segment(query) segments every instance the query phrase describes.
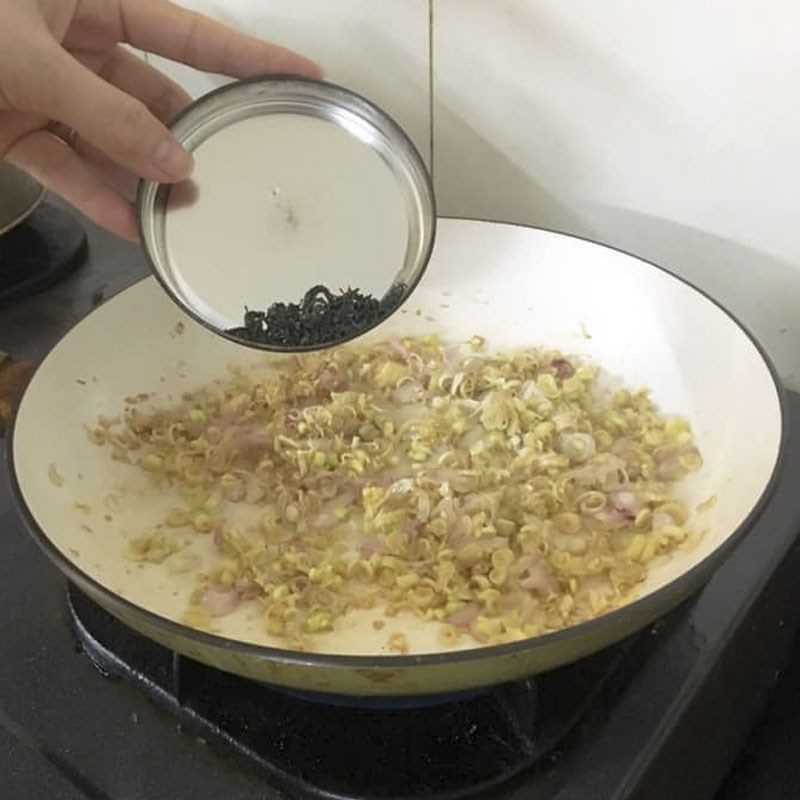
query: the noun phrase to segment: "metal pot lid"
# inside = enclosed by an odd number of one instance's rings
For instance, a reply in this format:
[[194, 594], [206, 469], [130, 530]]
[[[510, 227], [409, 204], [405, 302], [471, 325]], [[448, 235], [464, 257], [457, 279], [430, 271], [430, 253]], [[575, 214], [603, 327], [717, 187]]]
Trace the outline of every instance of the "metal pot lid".
[[335, 293], [350, 287], [377, 298], [394, 297], [391, 310], [403, 304], [427, 267], [435, 235], [435, 202], [430, 176], [417, 149], [396, 122], [369, 101], [341, 87], [325, 82], [281, 76], [232, 83], [207, 94], [188, 107], [171, 125], [175, 136], [195, 157], [195, 170], [189, 181], [173, 186], [145, 180], [140, 184], [137, 202], [141, 239], [153, 271], [174, 301], [192, 317], [225, 337], [268, 350], [307, 350], [348, 340], [381, 322], [380, 318], [357, 331], [323, 343], [282, 346], [246, 341], [234, 331], [243, 324], [245, 308], [265, 310], [275, 303], [300, 303], [308, 290], [321, 284]]

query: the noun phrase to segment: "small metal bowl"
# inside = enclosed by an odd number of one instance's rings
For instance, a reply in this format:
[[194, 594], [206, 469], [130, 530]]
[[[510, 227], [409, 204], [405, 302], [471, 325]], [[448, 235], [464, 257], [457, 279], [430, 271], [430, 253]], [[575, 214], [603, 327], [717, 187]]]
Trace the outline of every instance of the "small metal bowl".
[[191, 317], [222, 336], [248, 346], [281, 352], [319, 349], [347, 341], [377, 325], [380, 319], [344, 338], [315, 345], [280, 347], [248, 341], [230, 332], [241, 325], [245, 308], [267, 309], [274, 302], [298, 303], [309, 288], [322, 283], [334, 291], [354, 287], [379, 298], [402, 285], [397, 309], [410, 296], [426, 269], [435, 238], [436, 214], [432, 181], [421, 155], [399, 125], [371, 102], [335, 84], [293, 77], [275, 76], [231, 83], [198, 99], [177, 117], [171, 127], [178, 140], [195, 156], [195, 170], [190, 180], [177, 186], [142, 180], [136, 201], [141, 239], [152, 270], [172, 299]]

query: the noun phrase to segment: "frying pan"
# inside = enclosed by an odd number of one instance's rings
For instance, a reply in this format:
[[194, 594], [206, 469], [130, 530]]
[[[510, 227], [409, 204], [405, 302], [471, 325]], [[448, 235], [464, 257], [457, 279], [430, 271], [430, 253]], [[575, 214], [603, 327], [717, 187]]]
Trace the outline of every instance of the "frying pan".
[[[320, 640], [319, 652], [291, 652], [268, 638], [252, 603], [219, 620], [215, 633], [200, 632], [178, 623], [195, 578], [169, 574], [166, 565], [136, 566], [121, 556], [126, 537], [146, 531], [161, 518], [166, 504], [133, 468], [116, 463], [87, 440], [84, 426], [93, 424], [99, 414], [115, 415], [127, 396], [153, 391], [164, 402], [225, 373], [226, 365], [265, 359], [218, 337], [183, 316], [151, 278], [114, 297], [76, 326], [54, 349], [35, 372], [19, 407], [9, 444], [12, 478], [19, 509], [33, 537], [68, 577], [110, 613], [151, 639], [206, 664], [267, 683], [309, 691], [355, 695], [418, 695], [454, 691], [516, 679], [577, 660], [647, 625], [701, 587], [752, 525], [770, 496], [785, 445], [784, 396], [772, 366], [756, 342], [727, 312], [697, 290], [655, 266], [621, 252], [571, 236], [507, 224], [443, 218], [429, 271], [406, 307], [371, 334], [376, 337], [435, 332], [452, 341], [483, 335], [492, 349], [542, 344], [593, 358], [616, 380], [648, 387], [664, 412], [684, 414], [691, 420], [706, 465], [679, 486], [679, 493], [690, 508], [716, 494], [716, 506], [696, 520], [707, 531], [697, 546], [652, 569], [634, 602], [584, 624], [512, 644], [441, 651], [431, 624], [393, 619], [379, 635], [362, 619], [354, 619]], [[412, 648], [408, 655], [389, 655], [380, 648], [391, 630], [404, 630]], [[124, 484], [129, 498], [120, 510], [108, 513], [105, 502]], [[53, 464], [65, 482], [57, 487], [47, 473]], [[201, 549], [209, 537], [194, 537]]]

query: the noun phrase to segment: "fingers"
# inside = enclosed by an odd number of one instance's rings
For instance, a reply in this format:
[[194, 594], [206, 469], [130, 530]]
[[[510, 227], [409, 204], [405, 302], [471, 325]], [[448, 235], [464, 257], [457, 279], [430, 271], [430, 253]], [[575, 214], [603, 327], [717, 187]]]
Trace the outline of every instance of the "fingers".
[[167, 0], [118, 0], [124, 40], [137, 47], [189, 65], [201, 70], [237, 77], [252, 77], [265, 74], [289, 73], [314, 78], [320, 78], [323, 72], [315, 63], [287, 49], [244, 34], [197, 13], [183, 9]]
[[[142, 101], [154, 116], [166, 123], [170, 122], [178, 112], [191, 102], [191, 97], [182, 87], [135, 55], [118, 46], [103, 64], [98, 66], [101, 77]], [[96, 147], [79, 137], [74, 146], [76, 150], [105, 180], [114, 189], [125, 198], [134, 201], [138, 182], [137, 176], [118, 164]]]
[[20, 100], [24, 110], [42, 114], [65, 123], [76, 130], [82, 138], [102, 151], [113, 160], [140, 176], [160, 181], [179, 181], [189, 177], [193, 165], [192, 158], [175, 140], [164, 124], [151, 113], [143, 102], [113, 86], [92, 72], [54, 42], [38, 57], [39, 70], [29, 78], [29, 90]]
[[95, 147], [78, 138], [73, 147], [86, 163], [92, 167], [105, 181], [108, 185], [124, 198], [132, 203], [135, 201], [139, 178], [128, 170], [119, 165]]
[[38, 130], [19, 139], [6, 154], [6, 160], [30, 174], [38, 181], [61, 196], [86, 216], [101, 226], [129, 240], [138, 241], [138, 234], [133, 206], [117, 193], [73, 150], [53, 134], [43, 130]]
[[[168, 122], [191, 101], [190, 96], [177, 84], [133, 54], [120, 47], [112, 51], [111, 57], [96, 65], [102, 77], [122, 90], [138, 98], [160, 120]], [[128, 201], [134, 200], [139, 177], [79, 135], [73, 146], [87, 168], [92, 170], [94, 176], [102, 178], [108, 186]], [[25, 136], [43, 128], [47, 119], [38, 115], [14, 114], [0, 111], [0, 155]], [[68, 194], [62, 189], [59, 194]]]
[[138, 98], [156, 118], [168, 124], [174, 116], [191, 102], [191, 96], [178, 84], [134, 54], [121, 47], [116, 47], [99, 70], [100, 76], [124, 92]]

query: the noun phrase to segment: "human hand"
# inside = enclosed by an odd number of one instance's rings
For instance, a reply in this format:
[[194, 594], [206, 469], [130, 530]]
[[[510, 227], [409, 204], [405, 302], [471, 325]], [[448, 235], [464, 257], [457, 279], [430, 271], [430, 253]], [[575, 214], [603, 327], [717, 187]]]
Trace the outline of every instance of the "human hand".
[[[132, 197], [139, 176], [168, 183], [183, 180], [191, 173], [193, 162], [164, 125], [191, 100], [182, 88], [120, 45], [126, 43], [206, 71], [239, 78], [271, 73], [290, 73], [319, 78], [321, 72], [314, 63], [286, 49], [257, 40], [164, 0], [0, 0], [0, 156], [27, 172], [101, 226], [131, 240], [138, 240]], [[55, 133], [54, 122], [74, 131], [69, 143]]]

